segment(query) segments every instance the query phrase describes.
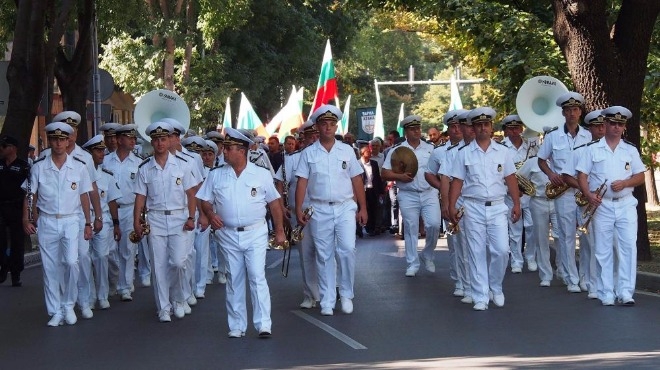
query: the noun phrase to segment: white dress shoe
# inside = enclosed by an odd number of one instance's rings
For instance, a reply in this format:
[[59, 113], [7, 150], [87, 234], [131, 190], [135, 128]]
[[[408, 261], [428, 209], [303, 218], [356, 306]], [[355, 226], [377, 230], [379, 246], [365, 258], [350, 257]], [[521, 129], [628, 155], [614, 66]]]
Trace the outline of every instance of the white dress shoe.
[[88, 307], [81, 309], [81, 314], [82, 318], [86, 319], [90, 319], [93, 318], [93, 311]]
[[195, 296], [193, 295], [191, 295], [187, 300], [187, 304], [190, 306], [195, 306], [197, 304], [197, 300]]
[[77, 321], [77, 317], [72, 307], [71, 309], [67, 309], [64, 316], [65, 320], [68, 325], [74, 325]]
[[473, 306], [473, 310], [478, 311], [483, 311], [487, 310], [488, 306], [487, 304], [482, 302], [478, 302]]
[[465, 294], [463, 289], [457, 288], [453, 291], [453, 296], [458, 297], [463, 297]]
[[226, 274], [224, 273], [219, 273], [218, 276], [218, 282], [221, 284], [226, 284], [227, 282]]
[[108, 300], [106, 299], [101, 299], [103, 300], [99, 300], [98, 304], [100, 309], [104, 310], [110, 308], [110, 305]]
[[184, 317], [185, 315], [185, 313], [183, 303], [178, 302], [174, 302], [173, 307], [173, 312], [175, 317], [180, 319]]
[[165, 310], [161, 310], [159, 314], [159, 321], [164, 323], [165, 322], [171, 322], [171, 319], [169, 311]]
[[310, 309], [311, 308], [316, 307], [316, 302], [313, 298], [307, 297], [306, 296], [300, 305], [300, 308], [306, 309]]
[[432, 273], [436, 272], [435, 271], [435, 265], [433, 260], [426, 257], [422, 254], [420, 252], [419, 257], [422, 262], [423, 262], [426, 269], [428, 271]]
[[493, 302], [496, 306], [501, 307], [503, 307], [505, 302], [505, 298], [504, 294], [500, 293], [501, 294], [494, 294], [493, 297]]
[[521, 273], [522, 272], [522, 268], [520, 267], [512, 267], [511, 269], [512, 273], [517, 274]]
[[574, 284], [569, 284], [567, 288], [567, 291], [571, 293], [579, 293], [582, 291], [578, 285]]
[[342, 296], [341, 301], [342, 312], [346, 314], [351, 314], [353, 311], [353, 306], [352, 299], [343, 297]]
[[332, 316], [333, 314], [333, 309], [331, 308], [322, 308], [321, 311], [321, 315], [326, 316]]
[[125, 302], [129, 302], [133, 300], [133, 299], [130, 293], [126, 292], [128, 293], [123, 293], [121, 296], [121, 301]]
[[231, 338], [239, 338], [244, 336], [246, 334], [240, 330], [232, 330], [228, 333], [228, 337]]
[[465, 296], [461, 299], [461, 303], [470, 304], [474, 303], [473, 302], [473, 300], [471, 296]]
[[192, 312], [192, 310], [188, 302], [183, 302], [183, 306], [184, 314], [186, 315], [190, 315]]
[[542, 287], [550, 287], [551, 285], [551, 281], [547, 280], [542, 280], [544, 281], [541, 281], [539, 285]]
[[62, 315], [63, 314], [58, 313], [54, 315], [53, 315], [47, 324], [50, 327], [56, 327], [64, 324], [64, 319]]
[[418, 271], [418, 269], [413, 267], [408, 267], [406, 271], [405, 276], [410, 277], [414, 277]]
[[534, 261], [529, 261], [527, 262], [528, 266], [528, 270], [531, 272], [536, 272], [538, 270], [538, 266], [536, 262]]
[[149, 277], [146, 277], [141, 279], [141, 285], [144, 287], [150, 287], [151, 285], [151, 281]]

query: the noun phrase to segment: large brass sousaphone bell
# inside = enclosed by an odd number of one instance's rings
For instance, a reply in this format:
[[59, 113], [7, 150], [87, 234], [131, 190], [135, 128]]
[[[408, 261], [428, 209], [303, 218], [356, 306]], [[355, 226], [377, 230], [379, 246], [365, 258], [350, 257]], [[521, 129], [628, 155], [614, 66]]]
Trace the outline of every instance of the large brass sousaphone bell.
[[410, 148], [403, 146], [398, 146], [393, 150], [391, 157], [391, 167], [393, 172], [399, 174], [405, 173], [410, 174], [411, 177], [415, 177], [417, 173], [418, 169], [418, 162], [415, 154]]
[[[516, 111], [527, 128], [539, 133], [543, 133], [543, 127], [548, 126], [553, 127], [561, 124], [565, 120], [562, 114], [562, 109], [556, 105], [556, 101], [559, 96], [568, 92], [568, 90], [564, 84], [556, 78], [548, 76], [536, 76], [525, 81], [519, 90], [516, 99]], [[532, 134], [527, 133], [528, 137]]]
[[150, 148], [151, 138], [145, 133], [146, 129], [151, 123], [159, 121], [165, 118], [175, 119], [187, 130], [190, 125], [190, 112], [188, 107], [184, 101], [179, 95], [172, 91], [163, 89], [159, 89], [150, 92], [141, 97], [135, 106], [134, 115], [134, 121], [138, 127], [137, 132], [145, 142], [142, 146], [146, 149]]

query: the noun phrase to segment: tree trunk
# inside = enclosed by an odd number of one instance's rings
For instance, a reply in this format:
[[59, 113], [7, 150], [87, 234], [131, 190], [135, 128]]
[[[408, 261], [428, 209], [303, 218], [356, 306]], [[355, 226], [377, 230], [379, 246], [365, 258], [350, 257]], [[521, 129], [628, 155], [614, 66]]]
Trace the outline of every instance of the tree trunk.
[[[627, 128], [627, 138], [639, 147], [640, 143], [640, 112], [641, 100], [652, 31], [660, 9], [660, 2], [653, 0], [624, 1], [615, 23], [610, 29], [607, 24], [607, 0], [552, 0], [555, 18], [553, 28], [555, 38], [564, 55], [576, 89], [585, 97], [587, 110], [597, 109], [612, 105], [622, 105], [634, 112]], [[651, 259], [645, 203], [646, 199], [645, 189], [643, 185], [636, 188], [634, 193], [638, 201], [638, 233], [637, 244], [639, 261]]]
[[7, 72], [7, 78], [9, 86], [8, 109], [2, 133], [11, 135], [19, 139], [19, 157], [26, 158], [27, 154], [27, 148], [32, 129], [44, 88], [45, 68], [44, 57], [45, 47], [43, 39], [43, 30], [46, 18], [47, 1], [37, 0], [23, 0], [18, 2], [17, 16], [11, 58]]
[[94, 4], [93, 0], [86, 0], [83, 9], [80, 9], [78, 15], [78, 38], [73, 54], [69, 60], [61, 47], [57, 51], [56, 58], [55, 73], [61, 93], [64, 109], [78, 112], [82, 118], [78, 130], [77, 144], [81, 145], [87, 141], [94, 133], [88, 132], [87, 122], [86, 118], [87, 114], [87, 96], [92, 67], [92, 34], [91, 29], [94, 17]]

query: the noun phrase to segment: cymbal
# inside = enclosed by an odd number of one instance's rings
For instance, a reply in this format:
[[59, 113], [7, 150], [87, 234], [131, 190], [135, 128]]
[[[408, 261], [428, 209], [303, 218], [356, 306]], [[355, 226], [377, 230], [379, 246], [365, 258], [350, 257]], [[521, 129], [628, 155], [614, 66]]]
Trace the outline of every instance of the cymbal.
[[411, 178], [416, 176], [418, 169], [418, 162], [415, 154], [410, 148], [403, 146], [399, 146], [392, 152], [391, 159], [391, 163], [392, 171], [397, 174], [406, 173], [410, 174]]

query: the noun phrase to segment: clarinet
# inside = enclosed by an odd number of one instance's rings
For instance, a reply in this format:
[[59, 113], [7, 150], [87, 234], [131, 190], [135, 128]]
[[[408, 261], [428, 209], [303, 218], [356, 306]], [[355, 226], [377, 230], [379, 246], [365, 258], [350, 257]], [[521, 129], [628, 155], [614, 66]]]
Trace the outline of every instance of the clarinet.
[[27, 196], [26, 194], [27, 200], [27, 211], [28, 221], [32, 224], [34, 224], [33, 210], [34, 202], [34, 195], [31, 190], [31, 179], [29, 174], [28, 173], [27, 182]]
[[282, 166], [283, 188], [282, 195], [285, 208], [289, 209], [288, 194], [289, 182], [288, 182], [286, 177], [285, 162], [285, 152], [286, 151], [282, 150], [282, 162], [281, 166]]

